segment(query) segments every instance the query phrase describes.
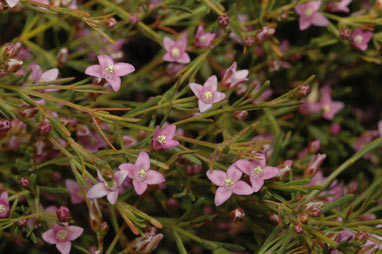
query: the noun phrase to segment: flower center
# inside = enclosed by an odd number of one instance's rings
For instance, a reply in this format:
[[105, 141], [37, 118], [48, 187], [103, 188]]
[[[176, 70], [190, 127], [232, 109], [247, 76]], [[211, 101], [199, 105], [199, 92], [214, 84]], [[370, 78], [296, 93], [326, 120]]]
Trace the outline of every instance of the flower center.
[[323, 107], [324, 112], [326, 112], [330, 111], [331, 107], [329, 106], [331, 105], [325, 104]]
[[357, 35], [354, 39], [355, 42], [359, 44], [363, 42], [363, 37], [361, 35]]
[[166, 142], [166, 136], [165, 135], [161, 135], [157, 137], [158, 142], [161, 144], [165, 144]]
[[199, 42], [205, 43], [206, 41], [206, 36], [202, 35], [204, 36], [201, 36], [199, 40], [201, 41]]
[[114, 71], [114, 65], [109, 65], [106, 67], [106, 71], [110, 74], [112, 74]]
[[228, 177], [230, 178], [226, 178], [223, 183], [224, 186], [226, 190], [230, 191], [234, 189], [235, 189], [235, 183], [232, 178]]
[[180, 56], [180, 50], [177, 48], [173, 48], [171, 52], [173, 57], [177, 58], [178, 57]]
[[2, 213], [6, 211], [6, 206], [2, 204], [0, 204], [0, 213]]
[[59, 241], [64, 241], [67, 237], [67, 231], [65, 230], [59, 230], [56, 234], [56, 239], [61, 240]]
[[313, 10], [311, 9], [307, 9], [304, 14], [305, 14], [306, 17], [311, 17], [313, 13]]
[[141, 182], [145, 180], [147, 175], [147, 173], [144, 169], [140, 169], [136, 174], [135, 179], [136, 181]]
[[204, 92], [203, 96], [206, 100], [210, 100], [212, 97], [212, 93], [209, 91], [205, 91], [207, 92]]
[[253, 178], [259, 178], [263, 173], [263, 169], [259, 166], [256, 167], [252, 170], [251, 175]]

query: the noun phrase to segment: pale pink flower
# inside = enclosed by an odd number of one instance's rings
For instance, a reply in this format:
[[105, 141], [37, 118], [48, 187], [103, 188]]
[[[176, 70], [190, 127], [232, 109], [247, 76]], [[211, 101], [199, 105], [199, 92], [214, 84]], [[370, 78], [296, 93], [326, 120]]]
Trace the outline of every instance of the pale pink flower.
[[2, 194], [0, 196], [0, 218], [4, 218], [9, 216], [10, 208], [8, 198], [8, 193], [6, 192], [2, 192]]
[[87, 197], [91, 199], [95, 199], [107, 196], [107, 200], [113, 205], [117, 202], [119, 191], [120, 185], [121, 187], [128, 174], [128, 172], [124, 171], [118, 171], [114, 173], [112, 182], [111, 184], [104, 180], [104, 179], [100, 173], [98, 171], [98, 177], [100, 180], [100, 182], [91, 187], [89, 191], [87, 193]]
[[[72, 204], [79, 204], [85, 201], [85, 197], [83, 195], [80, 185], [74, 180], [70, 179], [66, 179], [65, 181], [65, 185], [68, 190]], [[84, 188], [86, 193], [88, 190], [88, 189], [85, 185]], [[87, 179], [86, 179], [89, 184], [91, 185], [91, 182]]]
[[224, 99], [227, 96], [223, 93], [217, 91], [217, 77], [214, 75], [206, 80], [203, 86], [199, 85], [201, 84], [191, 83], [189, 84], [191, 89], [195, 95], [198, 99], [198, 104], [200, 112], [203, 112], [207, 110], [212, 107], [213, 104], [218, 102]]
[[[32, 83], [47, 82], [52, 81], [57, 79], [59, 72], [60, 71], [56, 68], [50, 69], [44, 72], [42, 72], [41, 66], [33, 62], [28, 66], [27, 70], [31, 70], [31, 72], [28, 78], [28, 79], [32, 81]], [[24, 75], [25, 73], [26, 72], [22, 70], [17, 73]]]
[[186, 53], [187, 43], [187, 38], [183, 37], [177, 41], [172, 40], [168, 37], [164, 37], [163, 41], [166, 52], [164, 56], [163, 55], [163, 60], [169, 62], [177, 62], [182, 64], [186, 64], [190, 62], [190, 58], [187, 52]]
[[351, 0], [341, 0], [334, 3], [329, 3], [326, 8], [328, 11], [335, 12], [343, 12], [348, 13], [350, 11], [348, 7], [348, 5], [353, 1]]
[[365, 31], [365, 32], [360, 28], [358, 28], [354, 30], [351, 37], [351, 42], [354, 47], [361, 50], [361, 51], [365, 51], [368, 47], [368, 44], [371, 39], [373, 35], [373, 33], [369, 31]]
[[176, 131], [176, 126], [174, 125], [169, 125], [163, 129], [161, 130], [159, 126], [160, 125], [157, 125], [152, 140], [152, 147], [155, 151], [156, 150], [168, 149], [179, 145], [178, 141], [173, 139], [174, 136]]
[[332, 120], [337, 113], [344, 108], [344, 103], [340, 101], [332, 101], [331, 94], [331, 90], [330, 86], [326, 85], [320, 89], [321, 95], [320, 101], [318, 104], [319, 108], [324, 110], [322, 111], [324, 111], [323, 117], [328, 120]]
[[241, 195], [249, 195], [253, 193], [252, 187], [245, 182], [240, 180], [241, 176], [242, 176], [242, 172], [238, 170], [234, 164], [228, 168], [227, 172], [219, 170], [207, 170], [207, 176], [211, 182], [218, 186], [219, 186], [216, 191], [214, 201], [216, 206], [220, 206], [222, 204], [231, 197], [232, 194]]
[[166, 182], [164, 176], [160, 173], [154, 170], [150, 170], [150, 160], [149, 155], [145, 152], [141, 152], [138, 156], [137, 160], [136, 160], [135, 164], [129, 163], [124, 163], [119, 166], [119, 169], [124, 172], [128, 172], [128, 177], [132, 179], [134, 188], [137, 194], [140, 195], [147, 189], [148, 185], [159, 184]]
[[68, 223], [63, 223], [62, 222], [63, 226], [57, 225], [59, 224], [54, 224], [52, 228], [42, 234], [42, 238], [47, 242], [51, 244], [55, 244], [57, 249], [59, 250], [61, 254], [69, 254], [71, 249], [71, 241], [73, 241], [80, 237], [80, 236], [83, 232], [83, 228], [76, 226], [69, 226]]
[[89, 152], [93, 153], [98, 151], [102, 148], [108, 147], [108, 145], [104, 139], [95, 131], [90, 131], [90, 133], [86, 135], [80, 136], [77, 134], [79, 143], [85, 147]]
[[111, 57], [107, 55], [98, 56], [99, 65], [93, 65], [88, 67], [85, 71], [86, 74], [92, 76], [105, 79], [112, 87], [114, 91], [118, 91], [120, 89], [121, 81], [121, 77], [129, 74], [135, 71], [134, 66], [128, 63], [115, 63]]
[[221, 85], [227, 88], [232, 88], [237, 85], [242, 83], [248, 80], [247, 75], [248, 77], [249, 71], [246, 69], [237, 71], [237, 64], [235, 61], [225, 72], [223, 76], [221, 81]]
[[242, 172], [246, 174], [250, 177], [250, 181], [254, 192], [258, 192], [264, 184], [264, 180], [270, 179], [278, 175], [280, 171], [277, 167], [266, 166], [266, 159], [264, 154], [259, 154], [260, 159], [251, 161], [243, 159], [236, 161], [234, 165]]
[[202, 26], [198, 26], [194, 41], [195, 46], [199, 48], [205, 48], [210, 46], [212, 42], [216, 35], [215, 33], [211, 33], [205, 32]]
[[123, 135], [122, 138], [123, 144], [124, 142], [125, 147], [128, 147], [136, 144], [137, 142], [138, 141], [134, 138], [127, 135]]
[[6, 2], [10, 8], [12, 8], [16, 6], [19, 2], [19, 0], [6, 0]]
[[304, 30], [311, 26], [312, 25], [318, 26], [322, 26], [322, 27], [326, 26], [330, 23], [329, 22], [326, 17], [322, 14], [318, 12], [320, 8], [321, 4], [321, 1], [311, 1], [313, 2], [308, 2], [304, 4], [298, 5], [294, 7], [295, 11], [299, 14], [299, 26], [300, 30]]

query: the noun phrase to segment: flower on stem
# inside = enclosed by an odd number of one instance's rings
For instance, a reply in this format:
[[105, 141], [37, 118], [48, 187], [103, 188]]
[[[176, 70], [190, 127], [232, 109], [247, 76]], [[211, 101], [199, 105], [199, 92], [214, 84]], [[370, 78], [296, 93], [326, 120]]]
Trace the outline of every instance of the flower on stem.
[[190, 58], [187, 52], [186, 53], [187, 42], [187, 38], [184, 37], [176, 41], [173, 40], [168, 37], [164, 37], [163, 41], [166, 52], [164, 56], [163, 55], [163, 60], [169, 62], [177, 62], [182, 64], [186, 64], [190, 62]]
[[237, 64], [235, 61], [225, 72], [223, 76], [221, 81], [221, 85], [229, 89], [234, 87], [235, 86], [248, 80], [247, 75], [248, 77], [249, 71], [245, 69], [243, 70], [236, 70], [237, 68]]
[[100, 182], [91, 187], [87, 193], [87, 197], [91, 199], [95, 199], [100, 198], [107, 195], [107, 199], [113, 206], [116, 202], [118, 198], [119, 191], [119, 187], [121, 186], [128, 174], [126, 171], [118, 171], [113, 174], [113, 176], [112, 183], [108, 183], [102, 176], [99, 172], [97, 172], [100, 180]]
[[328, 11], [335, 12], [343, 12], [348, 13], [350, 11], [348, 7], [348, 5], [353, 1], [351, 0], [341, 0], [334, 3], [329, 3], [326, 8]]
[[129, 163], [124, 163], [119, 166], [119, 169], [123, 172], [128, 172], [128, 177], [132, 179], [134, 188], [137, 194], [140, 195], [147, 189], [148, 185], [159, 184], [166, 182], [164, 176], [160, 173], [154, 170], [150, 170], [150, 160], [149, 155], [145, 152], [141, 152], [138, 156], [137, 160], [136, 160], [135, 164]]
[[147, 254], [152, 253], [163, 238], [163, 234], [147, 233], [145, 233], [145, 234], [141, 236], [136, 238], [130, 242], [128, 243], [127, 248], [128, 253], [140, 253]]
[[52, 228], [42, 234], [42, 238], [47, 242], [51, 244], [55, 244], [57, 249], [59, 250], [61, 254], [68, 254], [70, 253], [71, 245], [71, 241], [73, 241], [77, 239], [83, 232], [83, 228], [76, 226], [68, 226], [68, 223], [63, 223], [62, 222], [63, 226], [57, 225], [59, 224], [54, 224]]
[[194, 41], [196, 47], [199, 48], [205, 48], [209, 46], [215, 37], [216, 35], [215, 33], [211, 33], [205, 32], [202, 26], [198, 26]]
[[317, 11], [319, 10], [321, 5], [321, 1], [311, 1], [313, 2], [308, 2], [294, 7], [295, 11], [299, 14], [299, 26], [300, 30], [304, 30], [311, 26], [312, 25], [318, 26], [322, 26], [322, 27], [326, 26], [330, 23], [329, 22], [326, 17], [322, 14]]
[[129, 74], [135, 71], [134, 66], [128, 63], [115, 63], [111, 57], [107, 55], [98, 56], [99, 65], [93, 65], [88, 67], [85, 71], [86, 74], [92, 76], [105, 79], [111, 86], [114, 91], [118, 91], [120, 89], [121, 81], [121, 77]]
[[200, 112], [203, 112], [207, 110], [212, 107], [213, 104], [225, 99], [226, 95], [224, 93], [220, 92], [217, 91], [217, 78], [214, 74], [202, 85], [194, 83], [189, 84], [191, 89], [195, 95], [198, 99], [198, 105]]
[[241, 176], [242, 176], [242, 172], [238, 170], [233, 163], [226, 172], [219, 170], [207, 170], [207, 176], [211, 182], [218, 186], [219, 186], [216, 191], [214, 201], [216, 206], [220, 206], [222, 204], [231, 197], [232, 194], [241, 195], [249, 195], [253, 193], [252, 187], [245, 182], [240, 180]]
[[260, 158], [259, 160], [255, 160], [251, 161], [243, 159], [239, 160], [235, 162], [235, 166], [242, 172], [246, 174], [250, 177], [250, 181], [254, 192], [258, 192], [264, 184], [264, 180], [270, 179], [278, 175], [280, 171], [277, 167], [266, 166], [266, 159], [264, 154], [259, 154]]
[[160, 129], [159, 125], [157, 125], [153, 136], [152, 143], [152, 147], [155, 151], [156, 150], [168, 149], [179, 145], [179, 142], [173, 139], [174, 136], [176, 131], [176, 126], [174, 125], [170, 125], [166, 127], [162, 130]]
[[[72, 204], [79, 204], [85, 201], [80, 185], [74, 180], [70, 179], [66, 179], [65, 181], [65, 185], [68, 190]], [[86, 192], [87, 190], [86, 186], [85, 185], [84, 188]], [[89, 183], [90, 185], [90, 181], [86, 181]]]
[[337, 113], [344, 108], [344, 103], [339, 101], [332, 101], [331, 94], [331, 88], [327, 85], [320, 89], [321, 94], [321, 98], [319, 104], [318, 102], [318, 107], [319, 109], [323, 109], [324, 112], [323, 117], [328, 120], [332, 120]]
[[354, 47], [361, 50], [361, 51], [365, 51], [368, 47], [368, 44], [371, 39], [374, 33], [367, 31], [364, 32], [361, 28], [358, 28], [354, 30], [351, 36], [351, 42]]
[[8, 193], [6, 192], [2, 192], [2, 194], [0, 196], [0, 218], [4, 218], [9, 216], [10, 208], [8, 198]]

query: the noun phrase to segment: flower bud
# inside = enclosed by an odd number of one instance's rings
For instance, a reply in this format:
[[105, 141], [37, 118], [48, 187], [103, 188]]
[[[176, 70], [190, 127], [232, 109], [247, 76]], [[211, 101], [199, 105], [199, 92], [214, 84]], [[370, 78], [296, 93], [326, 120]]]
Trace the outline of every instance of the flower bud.
[[280, 169], [279, 174], [274, 178], [277, 180], [284, 180], [289, 173], [290, 170], [292, 166], [293, 162], [292, 160], [287, 160], [278, 166], [276, 167]]
[[309, 163], [305, 169], [304, 176], [312, 178], [310, 177], [312, 177], [316, 174], [319, 169], [321, 165], [324, 161], [326, 157], [326, 154], [316, 154], [313, 158]]
[[350, 29], [341, 29], [340, 31], [340, 35], [342, 39], [349, 39], [352, 33]]
[[61, 206], [57, 209], [56, 213], [59, 221], [62, 222], [67, 222], [69, 221], [71, 217], [69, 208], [65, 206]]
[[295, 97], [298, 98], [305, 98], [310, 92], [310, 87], [306, 85], [301, 85], [303, 86], [299, 86], [295, 91]]
[[57, 61], [59, 66], [61, 66], [65, 65], [68, 60], [69, 52], [67, 48], [61, 48], [58, 53], [57, 56]]
[[233, 222], [241, 221], [244, 217], [245, 215], [244, 210], [240, 207], [237, 208], [231, 211], [231, 215]]
[[50, 132], [51, 128], [51, 127], [50, 123], [48, 119], [44, 119], [40, 125], [39, 128], [40, 134], [48, 134]]
[[235, 93], [239, 96], [243, 96], [247, 90], [247, 88], [246, 84], [242, 83], [241, 83], [237, 85], [236, 85], [235, 89]]
[[23, 61], [16, 59], [10, 58], [5, 64], [5, 71], [10, 73], [14, 73], [20, 70], [23, 64]]
[[248, 115], [248, 111], [242, 110], [240, 111], [236, 111], [233, 113], [233, 117], [234, 119], [239, 121], [240, 120], [244, 120]]
[[33, 144], [33, 145], [35, 152], [36, 155], [39, 156], [43, 154], [44, 150], [46, 147], [46, 143], [43, 137], [38, 137]]
[[298, 219], [299, 219], [300, 222], [304, 224], [306, 224], [308, 222], [309, 218], [309, 217], [308, 213], [304, 212], [300, 214]]
[[116, 19], [111, 17], [112, 18], [108, 18], [104, 23], [105, 26], [111, 29], [113, 29], [117, 26], [118, 22], [117, 23]]
[[200, 165], [195, 164], [191, 165], [187, 165], [186, 168], [186, 174], [189, 175], [194, 175], [200, 173], [202, 170], [202, 166]]
[[131, 24], [135, 25], [139, 20], [139, 18], [137, 14], [132, 14], [131, 16], [130, 14], [129, 20], [131, 23]]
[[98, 202], [95, 198], [94, 200], [89, 200], [89, 219], [90, 225], [93, 230], [93, 231], [98, 232], [100, 226], [102, 222], [102, 215], [101, 210], [99, 206]]
[[104, 235], [106, 235], [109, 230], [109, 226], [107, 222], [105, 221], [103, 221], [100, 226], [101, 233]]
[[52, 176], [53, 180], [56, 182], [60, 180], [62, 176], [61, 175], [59, 172], [54, 172]]
[[10, 43], [6, 44], [5, 48], [4, 49], [4, 56], [8, 58], [14, 57], [19, 51], [21, 47], [21, 43], [17, 42], [19, 43]]
[[252, 46], [253, 45], [255, 41], [254, 37], [250, 36], [246, 36], [245, 41], [245, 45], [248, 46]]
[[134, 253], [149, 254], [153, 252], [156, 248], [159, 243], [162, 239], [163, 238], [163, 234], [157, 234], [145, 233], [144, 235], [136, 238], [132, 241], [128, 243], [128, 245], [126, 249], [126, 253]]
[[321, 208], [323, 204], [323, 202], [309, 202], [305, 207], [305, 211], [307, 211], [310, 217], [316, 217], [320, 216], [321, 210]]
[[310, 153], [315, 154], [320, 148], [320, 142], [319, 140], [315, 140], [313, 141], [308, 145], [308, 149]]
[[88, 127], [88, 126], [80, 124], [79, 123], [76, 127], [76, 135], [80, 137], [84, 136], [88, 136], [92, 134], [91, 133]]
[[31, 105], [22, 105], [20, 110], [18, 110], [19, 114], [24, 118], [28, 118], [26, 119], [33, 117], [38, 111], [39, 110], [35, 107]]
[[293, 228], [294, 232], [298, 234], [302, 233], [303, 231], [303, 225], [300, 223], [298, 223], [294, 225]]
[[341, 131], [341, 125], [334, 123], [336, 124], [332, 124], [330, 127], [330, 130], [329, 131], [332, 136], [334, 136], [338, 135]]
[[27, 220], [23, 219], [22, 219], [18, 221], [18, 226], [21, 227], [25, 227], [27, 223]]
[[19, 183], [19, 184], [22, 188], [26, 188], [30, 187], [30, 181], [29, 179], [25, 177], [21, 177], [18, 183]]
[[358, 241], [366, 241], [368, 238], [368, 233], [364, 232], [358, 232], [355, 237], [355, 240]]
[[220, 15], [218, 18], [218, 23], [221, 27], [225, 28], [224, 27], [228, 26], [229, 22], [229, 17], [225, 15]]
[[102, 173], [102, 177], [106, 180], [110, 180], [113, 179], [114, 172], [112, 170], [108, 169], [103, 169], [101, 173]]
[[11, 122], [9, 120], [5, 119], [0, 119], [0, 131], [6, 131], [10, 129], [11, 127]]
[[173, 211], [178, 209], [179, 205], [178, 199], [177, 201], [175, 198], [169, 198], [166, 203], [166, 206], [168, 210], [173, 210]]
[[265, 26], [261, 28], [257, 31], [257, 32], [255, 36], [255, 41], [259, 43], [264, 41], [268, 39], [269, 37], [275, 33], [275, 29], [273, 27], [269, 27]]

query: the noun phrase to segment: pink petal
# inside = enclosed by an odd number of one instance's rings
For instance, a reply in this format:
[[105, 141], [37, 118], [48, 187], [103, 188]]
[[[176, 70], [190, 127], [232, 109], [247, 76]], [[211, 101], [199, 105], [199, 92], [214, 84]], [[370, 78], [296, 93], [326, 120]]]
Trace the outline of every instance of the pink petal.
[[172, 124], [172, 125], [167, 126], [167, 127], [162, 130], [162, 134], [166, 136], [167, 138], [167, 139], [171, 140], [169, 139], [173, 139], [174, 136], [176, 131], [176, 126]]
[[140, 194], [144, 193], [148, 186], [147, 183], [143, 182], [137, 182], [137, 181], [133, 179], [133, 185], [135, 190], [138, 195], [142, 195]]
[[163, 41], [164, 45], [164, 47], [168, 52], [171, 51], [171, 50], [175, 43], [173, 40], [168, 37], [164, 37]]
[[219, 170], [208, 170], [206, 174], [207, 174], [207, 176], [211, 182], [218, 186], [223, 186], [224, 181], [227, 177], [227, 176], [226, 172]]
[[212, 104], [207, 104], [203, 102], [200, 100], [198, 100], [198, 105], [200, 112], [203, 112], [207, 110], [212, 107]]
[[299, 28], [302, 32], [302, 30], [306, 30], [309, 26], [310, 28], [311, 22], [311, 21], [306, 19], [302, 17], [300, 17], [299, 20]]
[[58, 75], [59, 72], [57, 68], [53, 68], [53, 69], [48, 70], [43, 73], [40, 79], [40, 81], [52, 81], [57, 79]]
[[205, 82], [203, 86], [206, 90], [213, 92], [217, 90], [217, 77], [214, 75], [212, 75], [212, 76], [208, 78]]
[[197, 29], [196, 35], [198, 36], [202, 36], [204, 34], [204, 30], [202, 26], [200, 24]]
[[175, 146], [178, 146], [179, 144], [180, 143], [176, 140], [170, 140], [166, 142], [165, 147], [166, 148], [171, 148]]
[[275, 167], [268, 166], [263, 168], [263, 175], [260, 177], [265, 180], [265, 179], [269, 179], [274, 177], [279, 174], [280, 170], [279, 169]]
[[114, 91], [118, 91], [120, 88], [121, 84], [121, 80], [119, 76], [114, 76], [111, 78], [105, 78], [111, 86]]
[[69, 192], [71, 192], [77, 190], [77, 189], [79, 186], [77, 182], [71, 179], [66, 179], [65, 181], [65, 185], [67, 188]]
[[147, 173], [147, 177], [145, 181], [144, 182], [151, 185], [152, 184], [159, 184], [165, 182], [165, 180], [164, 176], [160, 173], [156, 171], [152, 170], [148, 170]]
[[380, 137], [382, 137], [382, 121], [381, 119], [378, 123], [378, 132]]
[[72, 241], [78, 238], [83, 232], [83, 228], [76, 226], [69, 226], [69, 230], [68, 239], [70, 241]]
[[114, 65], [114, 60], [113, 62], [112, 58], [107, 55], [100, 55], [99, 57], [98, 55], [98, 60], [102, 68], [104, 68], [110, 65]]
[[114, 190], [116, 191], [109, 192], [107, 195], [107, 200], [108, 200], [110, 204], [114, 205], [117, 201], [118, 197], [118, 190]]
[[232, 164], [228, 169], [227, 172], [227, 176], [231, 178], [236, 182], [241, 178], [242, 174], [242, 172], [234, 165], [236, 164]]
[[235, 78], [236, 79], [246, 79], [249, 73], [249, 71], [245, 69], [246, 70], [242, 70], [235, 72], [234, 76]]
[[56, 243], [56, 247], [60, 252], [62, 254], [69, 254], [70, 252], [71, 247], [71, 243], [70, 241], [66, 241], [64, 242], [58, 242]]
[[229, 199], [232, 194], [232, 191], [229, 191], [227, 190], [223, 187], [219, 187], [216, 191], [214, 201], [216, 206], [220, 206], [222, 204], [227, 200]]
[[42, 236], [43, 240], [51, 244], [55, 244], [56, 243], [55, 232], [53, 229], [49, 229], [49, 230], [43, 233]]
[[215, 92], [213, 96], [214, 96], [213, 99], [213, 101], [211, 102], [216, 103], [224, 99], [225, 99], [226, 95], [225, 93], [221, 92]]
[[6, 1], [10, 8], [12, 8], [16, 6], [19, 2], [19, 0], [6, 0]]
[[190, 58], [188, 54], [189, 53], [184, 52], [183, 53], [180, 58], [179, 58], [176, 60], [177, 62], [182, 64], [186, 64], [190, 62]]
[[177, 46], [179, 47], [180, 51], [185, 51], [187, 47], [187, 38], [185, 37], [183, 37], [179, 39], [176, 43]]
[[121, 186], [124, 181], [128, 175], [128, 171], [120, 170], [122, 171], [115, 172], [113, 177], [115, 182], [116, 182], [117, 186]]
[[328, 19], [322, 14], [320, 13], [314, 13], [311, 20], [311, 23], [317, 26], [321, 26], [323, 27], [328, 25], [329, 23]]
[[137, 161], [136, 159], [135, 165], [137, 170], [141, 170], [142, 169], [146, 171], [149, 170], [150, 166], [150, 160], [149, 155], [145, 152], [141, 152], [138, 156]]
[[253, 170], [253, 165], [250, 161], [243, 159], [239, 160], [235, 162], [236, 167], [244, 173], [248, 175], [252, 174], [251, 173], [252, 168]]
[[89, 66], [85, 71], [85, 75], [86, 74], [90, 76], [99, 77], [97, 78], [102, 78], [102, 67], [99, 65], [91, 65], [93, 66]]
[[265, 154], [261, 153], [257, 153], [255, 157], [260, 159], [253, 160], [252, 163], [253, 167], [259, 166], [263, 168], [264, 167], [266, 166], [266, 159]]
[[194, 83], [190, 83], [189, 85], [191, 89], [197, 98], [200, 99], [202, 98], [202, 91], [203, 87], [201, 85]]
[[170, 53], [165, 53], [164, 57], [163, 55], [163, 60], [169, 62], [174, 62], [175, 60]]
[[119, 168], [121, 170], [127, 171], [130, 178], [134, 178], [134, 177], [136, 170], [137, 170], [135, 165], [130, 163], [124, 163], [120, 165]]
[[87, 197], [91, 199], [95, 199], [100, 198], [108, 194], [110, 192], [105, 188], [105, 184], [102, 182], [100, 182], [91, 187], [87, 193]]
[[8, 193], [9, 192], [2, 192], [2, 194], [0, 196], [0, 202], [5, 205], [8, 206], [9, 206]]
[[260, 178], [255, 179], [251, 177], [250, 179], [252, 187], [254, 192], [258, 192], [264, 184], [264, 180]]
[[241, 195], [249, 195], [253, 193], [253, 188], [245, 182], [243, 181], [238, 181], [237, 183], [236, 181], [236, 186], [234, 190], [233, 191], [234, 194]]
[[115, 75], [120, 76], [124, 76], [129, 74], [135, 71], [135, 70], [134, 66], [128, 63], [118, 63], [114, 65], [114, 71]]

